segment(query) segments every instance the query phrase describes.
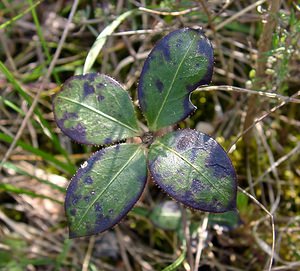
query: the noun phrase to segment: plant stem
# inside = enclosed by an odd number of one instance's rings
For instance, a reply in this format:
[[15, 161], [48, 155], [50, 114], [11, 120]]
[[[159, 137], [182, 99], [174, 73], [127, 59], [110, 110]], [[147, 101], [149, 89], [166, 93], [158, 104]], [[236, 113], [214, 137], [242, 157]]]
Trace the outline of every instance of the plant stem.
[[190, 233], [189, 225], [187, 216], [187, 212], [185, 207], [181, 206], [182, 218], [182, 224], [183, 228], [184, 236], [186, 243], [186, 247], [188, 262], [190, 266], [190, 270], [194, 271], [193, 264], [193, 256], [191, 248]]
[[[256, 79], [253, 86], [254, 90], [259, 90], [265, 87], [268, 82], [266, 79], [266, 75], [267, 53], [272, 47], [272, 39], [277, 23], [277, 19], [276, 15], [280, 8], [281, 0], [270, 1], [269, 7], [269, 11], [266, 18], [266, 22], [264, 24], [263, 30], [258, 43], [258, 52], [256, 66]], [[246, 130], [253, 125], [255, 118], [261, 107], [258, 100], [256, 96], [251, 96], [248, 102], [248, 108], [244, 124], [244, 130]], [[250, 144], [252, 136], [251, 130], [244, 134], [243, 138], [246, 144]]]

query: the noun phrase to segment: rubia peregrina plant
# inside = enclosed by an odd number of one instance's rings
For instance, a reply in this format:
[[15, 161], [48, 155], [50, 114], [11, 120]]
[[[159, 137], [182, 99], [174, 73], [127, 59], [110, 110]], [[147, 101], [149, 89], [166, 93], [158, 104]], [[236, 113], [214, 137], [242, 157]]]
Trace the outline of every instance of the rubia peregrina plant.
[[230, 159], [220, 145], [211, 137], [198, 131], [187, 129], [174, 131], [159, 137], [154, 136], [159, 129], [176, 123], [184, 119], [197, 108], [190, 102], [190, 93], [199, 86], [210, 83], [213, 69], [213, 50], [210, 42], [199, 29], [184, 28], [170, 33], [158, 42], [149, 55], [143, 67], [138, 88], [139, 103], [150, 130], [145, 133], [139, 127], [132, 102], [128, 94], [118, 82], [106, 75], [91, 73], [72, 77], [63, 85], [62, 89], [53, 99], [54, 113], [57, 124], [63, 132], [73, 140], [83, 144], [105, 145], [133, 137], [142, 137], [143, 144], [124, 143], [102, 148], [83, 163], [71, 181], [67, 189], [65, 207], [71, 238], [95, 234], [111, 228], [123, 218], [132, 208], [141, 195], [147, 180], [147, 171], [152, 176], [154, 181], [167, 193], [176, 200], [191, 208], [211, 212], [223, 212], [235, 209], [237, 187], [236, 174]]

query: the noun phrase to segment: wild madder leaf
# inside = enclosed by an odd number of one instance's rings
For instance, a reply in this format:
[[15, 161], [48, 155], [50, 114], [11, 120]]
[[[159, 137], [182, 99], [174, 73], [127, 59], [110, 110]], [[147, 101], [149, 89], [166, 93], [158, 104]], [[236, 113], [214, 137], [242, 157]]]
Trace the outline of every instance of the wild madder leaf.
[[208, 216], [208, 224], [213, 227], [217, 225], [223, 230], [225, 231], [229, 231], [234, 229], [241, 225], [242, 223], [238, 210], [236, 210], [238, 209], [222, 213], [210, 213]]
[[160, 228], [167, 230], [174, 230], [178, 229], [181, 223], [181, 212], [179, 206], [179, 204], [173, 201], [167, 200], [169, 201], [166, 201], [156, 205], [153, 209], [150, 214], [150, 218], [154, 225], [155, 225]]
[[188, 129], [184, 129], [169, 133], [160, 138], [156, 139], [150, 147], [148, 159], [149, 169], [154, 180], [160, 187], [172, 197], [178, 201], [192, 208], [204, 211], [213, 212], [223, 212], [236, 209], [236, 205], [237, 183], [235, 171], [229, 158], [221, 146], [211, 137], [198, 131]]
[[158, 42], [149, 55], [144, 64], [141, 75], [138, 88], [138, 95], [140, 105], [151, 131], [155, 131], [161, 128], [175, 123], [187, 117], [196, 108], [190, 101], [190, 93], [199, 86], [209, 84], [212, 76], [214, 58], [213, 57], [213, 49], [211, 44], [201, 30], [185, 28], [171, 32]]
[[62, 131], [74, 141], [85, 144], [96, 144], [100, 145], [109, 143], [138, 135], [139, 131], [137, 121], [132, 102], [128, 94], [117, 81], [106, 75], [94, 73], [90, 73], [85, 75], [79, 75], [71, 77], [63, 86], [61, 91], [53, 98], [53, 109], [57, 124]]
[[70, 238], [93, 235], [104, 231], [112, 227], [120, 221], [131, 209], [139, 198], [144, 188], [147, 178], [147, 172], [146, 161], [143, 146], [135, 144], [121, 144], [102, 149], [89, 158], [81, 167], [72, 179], [67, 190], [65, 202], [65, 208], [69, 226]]

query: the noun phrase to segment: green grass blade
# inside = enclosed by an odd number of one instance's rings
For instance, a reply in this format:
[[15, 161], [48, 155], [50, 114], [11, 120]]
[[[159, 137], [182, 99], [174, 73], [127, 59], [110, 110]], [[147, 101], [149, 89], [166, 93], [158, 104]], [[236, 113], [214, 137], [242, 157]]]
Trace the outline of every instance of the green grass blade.
[[11, 169], [20, 174], [26, 176], [30, 177], [40, 182], [41, 183], [45, 184], [52, 188], [56, 190], [64, 193], [66, 189], [53, 183], [47, 180], [45, 180], [29, 173], [20, 168], [14, 164], [9, 162], [5, 162], [3, 165], [3, 168], [10, 169]]
[[183, 250], [181, 254], [176, 260], [175, 262], [174, 262], [170, 265], [164, 268], [162, 271], [172, 271], [177, 270], [177, 268], [181, 265], [185, 258], [186, 254], [186, 250]]
[[19, 107], [10, 101], [6, 99], [4, 99], [1, 95], [0, 97], [0, 102], [7, 106], [8, 107], [12, 109], [18, 113], [22, 116], [25, 116], [25, 113], [19, 108], [21, 107]]
[[[35, 7], [34, 6], [31, 10], [32, 15], [36, 28], [38, 36], [45, 54], [47, 59], [47, 62], [50, 63], [52, 59], [50, 53], [49, 49], [45, 40], [43, 33], [36, 11]], [[53, 69], [53, 75], [57, 84], [61, 84], [61, 83], [57, 74]], [[31, 6], [33, 3], [33, 1], [32, 0], [28, 0], [28, 2]]]
[[9, 25], [13, 23], [21, 18], [26, 14], [31, 11], [35, 9], [35, 7], [39, 5], [42, 1], [37, 1], [37, 2], [33, 4], [31, 0], [30, 3], [31, 1], [30, 6], [30, 7], [25, 10], [8, 21], [7, 21], [0, 25], [0, 30], [5, 28]]
[[69, 239], [65, 239], [64, 241], [63, 248], [61, 252], [57, 257], [55, 263], [55, 271], [62, 270], [62, 266], [64, 261], [65, 261], [72, 246], [73, 242], [73, 241]]
[[85, 74], [89, 72], [95, 61], [99, 53], [103, 47], [106, 41], [108, 36], [112, 34], [115, 29], [128, 17], [132, 15], [136, 11], [134, 10], [130, 10], [126, 12], [117, 17], [113, 22], [106, 27], [104, 29], [97, 38], [89, 52], [86, 58], [83, 70], [83, 74]]
[[38, 194], [30, 190], [25, 189], [16, 187], [16, 186], [10, 184], [6, 184], [0, 183], [0, 191], [4, 191], [16, 194], [24, 194], [30, 196], [34, 198], [39, 198], [48, 199], [54, 202], [61, 204], [63, 204], [62, 202], [58, 200], [48, 196], [40, 194]]
[[[74, 165], [69, 158], [67, 151], [61, 146], [58, 137], [53, 133], [51, 128], [49, 124], [43, 117], [39, 109], [36, 107], [34, 110], [34, 114], [36, 115], [40, 122], [41, 127], [46, 135], [50, 135], [49, 136], [56, 150], [63, 154], [66, 159], [68, 162], [68, 167], [73, 167], [72, 172], [75, 172], [76, 169]], [[14, 77], [11, 72], [7, 69], [3, 62], [0, 59], [0, 70], [5, 76], [8, 81], [12, 84], [14, 88], [26, 102], [30, 105], [32, 104], [32, 98], [26, 93], [18, 82]]]
[[[52, 155], [39, 149], [35, 148], [32, 146], [24, 142], [19, 140], [17, 143], [17, 146], [19, 146], [25, 150], [30, 152], [42, 158], [47, 162], [51, 163], [52, 164], [57, 168], [69, 174], [74, 174], [73, 166], [71, 166], [58, 160]], [[3, 141], [8, 143], [12, 143], [13, 139], [13, 138], [3, 133], [0, 133], [0, 141]]]

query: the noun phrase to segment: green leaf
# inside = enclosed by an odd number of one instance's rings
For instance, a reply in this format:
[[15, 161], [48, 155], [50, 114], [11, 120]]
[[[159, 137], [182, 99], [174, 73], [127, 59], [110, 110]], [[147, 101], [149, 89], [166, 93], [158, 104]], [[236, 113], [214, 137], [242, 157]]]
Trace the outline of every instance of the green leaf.
[[209, 41], [205, 36], [202, 31], [188, 28], [173, 31], [158, 42], [149, 55], [144, 64], [141, 75], [138, 88], [138, 95], [141, 108], [147, 120], [150, 130], [155, 131], [161, 128], [175, 123], [185, 118], [195, 110], [195, 106], [190, 101], [190, 93], [201, 85], [209, 84], [211, 80], [213, 68], [213, 50]]
[[181, 220], [181, 212], [179, 207], [177, 203], [173, 201], [166, 201], [157, 205], [156, 205], [150, 214], [150, 218], [151, 220], [156, 226], [166, 230], [176, 230], [180, 226]]
[[234, 211], [230, 211], [222, 213], [214, 214], [215, 213], [210, 213], [208, 217], [208, 224], [212, 226], [217, 225], [222, 227], [224, 231], [225, 230], [232, 230], [237, 227], [242, 223], [242, 221], [239, 214], [237, 210], [232, 210]]
[[210, 212], [223, 212], [236, 209], [236, 204], [237, 184], [235, 171], [229, 158], [221, 146], [212, 138], [207, 135], [195, 130], [187, 129], [169, 133], [162, 137], [155, 140], [150, 147], [149, 156], [149, 169], [154, 180], [158, 185], [172, 197], [178, 201], [192, 208]]
[[71, 181], [68, 187], [65, 202], [65, 207], [70, 229], [70, 238], [91, 235], [102, 232], [112, 227], [122, 219], [131, 209], [139, 198], [144, 188], [147, 178], [147, 173], [146, 160], [142, 146], [135, 144], [121, 144], [102, 149], [89, 158], [81, 167]]
[[137, 121], [132, 102], [127, 92], [123, 89], [121, 85], [113, 79], [105, 75], [94, 73], [83, 75], [78, 75], [71, 78], [64, 84], [62, 90], [54, 97], [53, 104], [56, 121], [61, 130], [72, 139], [80, 143], [87, 144], [106, 144], [138, 135], [139, 131]]

